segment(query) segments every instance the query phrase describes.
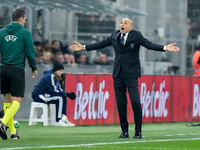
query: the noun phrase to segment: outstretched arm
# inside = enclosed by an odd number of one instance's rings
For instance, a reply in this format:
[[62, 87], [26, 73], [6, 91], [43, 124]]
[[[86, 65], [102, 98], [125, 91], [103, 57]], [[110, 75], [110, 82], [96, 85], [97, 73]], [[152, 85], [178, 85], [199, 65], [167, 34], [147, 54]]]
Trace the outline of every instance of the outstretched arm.
[[85, 46], [75, 41], [75, 44], [69, 46], [69, 48], [73, 51], [80, 51], [85, 49]]
[[75, 44], [71, 44], [69, 48], [73, 51], [77, 51], [86, 50], [88, 51], [95, 50], [107, 47], [112, 45], [112, 41], [111, 37], [108, 37], [103, 40], [98, 42], [96, 42], [91, 44], [83, 45], [75, 41]]
[[180, 50], [180, 48], [173, 45], [177, 44], [175, 43], [171, 43], [173, 44], [166, 45], [166, 50], [169, 51], [176, 52]]

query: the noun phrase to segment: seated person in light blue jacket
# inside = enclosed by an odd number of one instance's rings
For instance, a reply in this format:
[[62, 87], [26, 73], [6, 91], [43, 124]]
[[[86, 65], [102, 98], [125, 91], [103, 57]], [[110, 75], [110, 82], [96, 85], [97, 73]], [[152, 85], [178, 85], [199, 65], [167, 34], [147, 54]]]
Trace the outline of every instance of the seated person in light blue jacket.
[[66, 115], [67, 99], [68, 96], [71, 100], [73, 100], [77, 97], [76, 96], [74, 92], [69, 93], [63, 90], [60, 83], [63, 79], [62, 76], [64, 68], [64, 66], [58, 62], [55, 62], [53, 66], [53, 69], [49, 71], [44, 71], [44, 75], [40, 80], [36, 86], [34, 88], [32, 93], [32, 97], [35, 102], [47, 103], [47, 104], [51, 103], [56, 104], [56, 126], [66, 126], [64, 127], [71, 126], [75, 126], [75, 124], [69, 122]]

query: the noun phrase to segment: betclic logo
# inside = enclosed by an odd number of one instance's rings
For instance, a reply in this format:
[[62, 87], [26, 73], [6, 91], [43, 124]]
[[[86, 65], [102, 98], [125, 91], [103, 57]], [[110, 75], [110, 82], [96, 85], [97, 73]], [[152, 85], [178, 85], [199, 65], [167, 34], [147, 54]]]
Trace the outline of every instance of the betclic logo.
[[100, 118], [106, 119], [108, 115], [108, 110], [106, 110], [106, 103], [109, 98], [109, 93], [108, 91], [104, 91], [105, 85], [105, 80], [103, 80], [99, 85], [99, 91], [94, 91], [93, 88], [93, 81], [90, 85], [90, 90], [88, 91], [83, 91], [83, 84], [79, 82], [78, 84], [77, 82], [77, 87], [76, 94], [77, 96], [75, 104], [74, 120], [77, 120], [81, 118], [84, 120], [87, 119], [102, 119]]
[[200, 96], [199, 85], [198, 84], [194, 84], [194, 88], [193, 99], [193, 117], [195, 117], [200, 116]]
[[143, 116], [147, 117], [145, 118], [152, 117], [158, 118], [156, 117], [167, 117], [168, 113], [168, 110], [166, 106], [166, 103], [169, 98], [169, 91], [164, 90], [165, 88], [165, 82], [164, 80], [161, 84], [160, 82], [160, 89], [156, 91], [155, 88], [155, 83], [152, 84], [152, 89], [151, 91], [147, 91], [147, 87], [146, 83], [141, 83], [141, 91], [140, 95], [141, 103], [143, 107], [142, 108]]

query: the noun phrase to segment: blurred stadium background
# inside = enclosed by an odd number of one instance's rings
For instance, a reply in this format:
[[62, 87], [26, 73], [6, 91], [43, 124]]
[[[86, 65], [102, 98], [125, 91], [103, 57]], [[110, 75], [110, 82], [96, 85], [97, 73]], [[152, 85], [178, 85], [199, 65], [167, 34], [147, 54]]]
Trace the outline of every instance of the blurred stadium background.
[[[142, 32], [142, 33], [147, 39], [160, 44], [168, 44], [174, 42], [180, 47], [181, 51], [175, 54], [170, 52], [162, 53], [145, 50], [145, 48], [141, 48], [140, 53], [140, 57], [142, 69], [142, 74], [149, 75], [177, 75], [192, 76], [193, 74], [192, 57], [195, 50], [199, 48], [200, 38], [200, 0], [94, 0], [96, 1], [90, 0], [0, 0], [0, 28], [5, 27], [11, 20], [11, 13], [15, 8], [24, 7], [27, 13], [27, 21], [25, 27], [31, 31], [34, 41], [55, 40], [61, 41], [63, 45], [68, 45], [75, 41], [78, 41], [85, 44], [100, 40], [110, 35], [112, 31], [119, 28], [119, 23], [122, 18], [127, 17], [133, 20], [133, 28]], [[100, 51], [107, 54], [110, 65], [103, 66], [93, 64], [97, 57], [99, 51], [88, 52], [86, 54], [88, 62], [93, 65], [65, 65], [65, 73], [84, 73], [111, 74], [114, 55], [114, 53], [111, 46]], [[26, 69], [26, 92], [22, 107], [27, 114], [22, 112], [22, 108], [16, 115], [16, 118], [24, 119], [28, 119], [31, 99], [31, 94], [33, 87], [38, 81], [42, 75], [43, 71], [51, 68], [51, 65], [45, 64], [38, 64], [39, 77], [35, 80], [31, 80], [30, 70], [27, 64]], [[0, 105], [2, 108], [2, 96], [0, 96]]]

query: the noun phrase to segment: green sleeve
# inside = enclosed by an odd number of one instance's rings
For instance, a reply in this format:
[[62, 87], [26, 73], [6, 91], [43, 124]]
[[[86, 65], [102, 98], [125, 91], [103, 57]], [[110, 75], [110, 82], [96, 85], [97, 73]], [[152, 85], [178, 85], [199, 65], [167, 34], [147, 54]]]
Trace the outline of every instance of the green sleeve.
[[25, 40], [24, 38], [25, 53], [29, 63], [30, 67], [31, 69], [32, 67], [32, 71], [38, 70], [37, 69], [35, 59], [35, 53], [34, 46], [31, 34], [29, 31], [26, 31]]

